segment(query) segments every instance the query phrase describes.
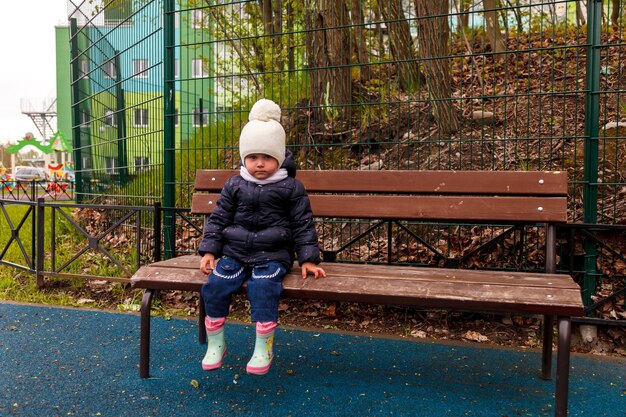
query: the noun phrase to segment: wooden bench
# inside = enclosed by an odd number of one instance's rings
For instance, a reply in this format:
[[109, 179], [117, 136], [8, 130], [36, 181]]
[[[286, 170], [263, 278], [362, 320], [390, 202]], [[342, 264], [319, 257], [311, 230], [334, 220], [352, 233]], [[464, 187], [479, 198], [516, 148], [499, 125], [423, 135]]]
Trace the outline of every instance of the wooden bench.
[[[555, 401], [555, 416], [566, 416], [567, 410], [571, 325], [570, 317], [584, 315], [579, 286], [567, 275], [556, 274], [556, 225], [567, 220], [567, 178], [564, 172], [420, 171], [299, 171], [297, 176], [307, 187], [315, 217], [323, 218], [381, 220], [373, 227], [389, 225], [387, 231], [391, 236], [394, 227], [408, 233], [428, 247], [428, 243], [400, 221], [420, 221], [457, 224], [501, 224], [522, 230], [524, 226], [538, 226], [544, 231], [545, 272], [537, 273], [416, 267], [387, 264], [372, 264], [335, 262], [337, 251], [324, 251], [324, 265], [328, 278], [301, 280], [299, 268], [296, 264], [283, 281], [283, 297], [400, 305], [428, 308], [515, 314], [535, 314], [543, 316], [542, 378], [551, 379], [553, 329], [555, 318], [558, 322], [558, 342]], [[154, 293], [161, 290], [176, 290], [199, 291], [206, 278], [199, 270], [199, 256], [187, 255], [141, 267], [131, 279], [132, 287], [145, 289], [141, 307], [140, 376], [149, 377], [150, 309]], [[198, 170], [191, 213], [210, 214], [225, 180], [238, 172], [229, 170]], [[199, 340], [205, 342], [203, 301], [199, 301]], [[456, 266], [457, 262], [447, 259], [447, 266]], [[492, 240], [498, 241], [505, 233]]]

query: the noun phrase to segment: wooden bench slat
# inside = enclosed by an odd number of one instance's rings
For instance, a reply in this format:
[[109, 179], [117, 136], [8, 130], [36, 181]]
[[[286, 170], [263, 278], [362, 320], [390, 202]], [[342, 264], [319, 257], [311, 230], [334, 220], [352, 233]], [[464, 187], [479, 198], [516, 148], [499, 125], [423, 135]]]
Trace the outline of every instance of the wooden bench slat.
[[580, 313], [580, 303], [575, 300], [580, 298], [580, 290], [559, 290], [560, 296], [556, 303], [551, 299], [546, 299], [545, 290], [536, 291], [515, 287], [518, 291], [514, 291], [509, 287], [459, 283], [447, 281], [443, 282], [430, 281], [419, 285], [403, 285], [400, 281], [392, 279], [384, 279], [344, 277], [340, 280], [321, 282], [309, 279], [302, 283], [302, 278], [289, 275], [283, 283], [283, 293], [285, 297], [290, 297], [386, 304], [397, 304], [420, 307], [430, 307], [499, 312], [555, 314], [554, 315]]
[[[289, 298], [306, 298], [342, 301], [365, 302], [430, 307], [506, 312], [581, 315], [580, 290], [569, 277], [564, 275], [512, 272], [504, 274], [505, 280], [496, 282], [495, 277], [501, 271], [477, 271], [455, 270], [453, 274], [444, 269], [405, 267], [393, 267], [398, 274], [391, 274], [378, 265], [353, 264], [351, 273], [347, 272], [349, 265], [335, 264], [325, 264], [328, 278], [302, 280], [299, 267], [295, 267], [283, 280], [283, 296]], [[189, 256], [184, 262], [176, 261], [175, 265], [168, 261], [141, 268], [132, 279], [133, 288], [173, 289], [198, 291], [207, 278], [199, 270], [199, 256]], [[484, 279], [491, 274], [494, 279]]]
[[567, 276], [556, 274], [531, 273], [527, 272], [471, 270], [463, 269], [444, 269], [424, 267], [394, 266], [392, 272], [389, 265], [358, 264], [340, 263], [325, 263], [324, 267], [332, 271], [334, 277], [355, 276], [354, 267], [366, 269], [370, 276], [382, 278], [392, 277], [397, 280], [428, 281], [444, 279], [461, 283], [472, 284], [499, 285], [511, 287], [517, 286], [525, 288], [532, 287], [545, 288], [574, 289], [580, 292], [580, 287]]
[[[310, 195], [311, 206], [315, 217], [355, 218], [370, 219], [390, 219], [460, 221], [525, 222], [565, 222], [567, 218], [567, 199], [559, 197], [501, 197], [487, 198], [475, 196], [376, 196], [354, 195]], [[203, 194], [195, 193], [192, 199], [192, 214], [210, 214], [215, 206], [220, 194]]]
[[[199, 291], [201, 286], [207, 280], [206, 275], [202, 274], [199, 270], [192, 270], [184, 271], [183, 269], [177, 271], [172, 268], [167, 270], [159, 270], [155, 268], [149, 268], [145, 267], [139, 269], [131, 279], [131, 284], [133, 288], [138, 288], [164, 290]], [[185, 272], [185, 275], [180, 273]]]
[[[435, 268], [394, 265], [392, 270], [386, 264], [369, 264], [339, 263], [323, 263], [324, 268], [335, 277], [353, 276], [359, 274], [359, 270], [363, 269], [371, 276], [382, 278], [391, 277], [398, 280], [407, 279], [415, 281], [424, 280], [424, 281], [441, 279], [441, 277], [459, 282], [527, 287], [555, 288], [580, 290], [579, 286], [567, 275], [508, 271], [471, 270], [463, 269], [441, 269]], [[137, 282], [145, 280], [143, 274], [146, 268], [154, 268], [153, 273], [161, 269], [166, 270], [189, 270], [194, 271], [199, 269], [200, 259], [199, 255], [185, 255], [179, 257], [157, 262], [141, 268], [133, 279]], [[195, 279], [200, 285], [206, 281], [206, 276], [200, 274]], [[299, 271], [298, 267], [294, 264], [294, 270]]]
[[[376, 171], [316, 170], [299, 170], [296, 177], [301, 180], [309, 192], [342, 192], [361, 193], [374, 192], [378, 193], [459, 194], [471, 195], [475, 194], [512, 195], [567, 195], [567, 173], [563, 171], [427, 171], [396, 170]], [[239, 170], [197, 170], [195, 185], [195, 191], [219, 192], [227, 179], [234, 175], [238, 174]]]
[[[388, 274], [371, 274], [367, 277], [358, 276], [359, 269], [363, 269], [363, 274], [372, 265], [358, 265], [364, 268], [357, 268], [351, 273], [339, 270], [333, 266], [325, 267], [330, 277], [321, 283], [332, 284], [338, 280], [367, 279], [415, 284], [417, 282], [422, 285], [443, 280], [466, 286], [479, 285], [494, 287], [519, 288], [523, 290], [530, 288], [548, 289], [558, 291], [567, 291], [571, 290], [580, 293], [579, 287], [571, 285], [569, 283], [553, 280], [551, 285], [542, 285], [540, 276], [527, 275], [522, 277], [510, 275], [510, 282], [492, 281], [477, 276], [476, 280], [470, 279], [473, 275], [460, 274], [458, 278], [454, 276], [447, 276], [438, 272], [428, 276], [410, 275], [403, 275], [395, 277]], [[178, 271], [173, 268], [163, 269], [155, 268], [139, 270], [133, 277], [133, 287], [138, 288], [179, 289], [180, 283], [185, 285], [184, 290], [195, 291], [206, 281], [206, 277], [197, 270], [197, 266], [184, 272], [189, 276], [181, 276], [181, 272], [186, 269], [181, 267]], [[299, 277], [300, 269], [296, 267], [289, 273]]]

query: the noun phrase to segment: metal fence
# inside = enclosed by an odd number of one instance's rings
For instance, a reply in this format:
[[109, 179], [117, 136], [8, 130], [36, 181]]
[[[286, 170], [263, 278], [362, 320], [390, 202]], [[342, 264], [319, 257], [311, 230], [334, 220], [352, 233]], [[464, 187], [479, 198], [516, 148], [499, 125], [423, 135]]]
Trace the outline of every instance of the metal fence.
[[[163, 42], [161, 18], [162, 8], [160, 2], [106, 1], [103, 7], [95, 2], [80, 2], [74, 9], [69, 21], [70, 28], [71, 68], [72, 110], [65, 109], [72, 120], [72, 135], [75, 148], [76, 192], [78, 201], [108, 200], [118, 204], [131, 203], [149, 205], [162, 198], [163, 140], [163, 105], [162, 58]], [[59, 117], [63, 117], [63, 110], [59, 110]]]
[[[103, 280], [129, 283], [130, 277], [141, 265], [162, 259], [162, 246], [161, 219], [169, 211], [156, 202], [154, 206], [136, 206], [75, 204], [70, 202], [58, 202], [39, 198], [35, 201], [8, 199], [0, 199], [0, 264], [35, 275], [39, 287], [49, 280]], [[465, 267], [500, 268], [523, 270], [541, 269], [541, 249], [534, 246], [536, 235], [544, 232], [542, 228], [519, 229], [514, 227], [462, 225], [457, 226], [481, 230], [480, 238], [469, 233], [451, 233], [440, 225], [413, 225], [394, 221], [379, 227], [352, 221], [339, 229], [332, 223], [323, 225], [324, 258], [362, 262], [382, 262], [421, 265], [442, 265], [449, 268]], [[582, 224], [569, 224], [559, 227], [558, 234], [562, 245], [560, 271], [575, 276], [581, 272], [582, 263], [574, 255], [583, 238], [592, 241], [601, 249], [598, 264], [612, 279], [599, 281], [592, 301], [586, 307], [586, 317], [575, 319], [579, 322], [599, 323], [625, 326], [623, 296], [625, 290], [618, 281], [625, 276], [615, 269], [615, 257], [622, 256], [612, 248], [619, 248], [623, 254], [626, 231], [623, 227], [619, 230], [607, 225], [590, 227]], [[188, 214], [189, 209], [175, 209], [177, 230], [173, 256], [196, 250], [197, 239], [201, 232], [201, 222]], [[433, 244], [423, 243], [423, 248], [418, 249], [421, 237], [436, 231], [438, 241]], [[462, 244], [469, 249], [464, 253], [455, 252], [454, 248], [459, 246], [458, 238], [469, 239], [473, 242]], [[367, 229], [372, 229], [377, 236], [364, 238], [368, 233]]]
[[[580, 278], [586, 305], [593, 305], [604, 291], [614, 304], [624, 305], [626, 252], [620, 243], [626, 220], [626, 99], [626, 67], [624, 63], [624, 3], [615, 1], [391, 0], [220, 1], [216, 0], [110, 0], [96, 7], [95, 2], [69, 2], [75, 7], [70, 17], [73, 104], [72, 108], [77, 200], [103, 199], [116, 204], [150, 205], [160, 200], [164, 207], [165, 257], [185, 249], [183, 235], [195, 236], [196, 231], [177, 220], [176, 211], [189, 207], [194, 175], [197, 168], [233, 167], [238, 164], [237, 138], [253, 102], [262, 96], [280, 103], [289, 145], [302, 169], [420, 169], [567, 170], [570, 180], [570, 221], [576, 226], [563, 235], [562, 258]], [[447, 231], [434, 225], [433, 242], [451, 251], [450, 242], [479, 237], [488, 242], [490, 230], [477, 231], [470, 225]]]
[[398, 0], [345, 2], [337, 0], [277, 1], [154, 0], [130, 1], [115, 0], [98, 7], [94, 2], [81, 2], [71, 16], [74, 136], [78, 157], [79, 195], [86, 197], [105, 196], [143, 201], [170, 200], [172, 207], [187, 207], [195, 169], [237, 165], [237, 138], [253, 101], [266, 96], [281, 104], [290, 147], [305, 168], [387, 169], [564, 169], [571, 173], [571, 221], [610, 224], [624, 222], [625, 167], [618, 161], [625, 155], [624, 124], [626, 69], [623, 63], [623, 6], [608, 2], [546, 1], [458, 1]]
[[43, 198], [53, 200], [74, 200], [74, 182], [53, 179], [55, 180], [38, 181], [38, 180], [25, 181], [5, 180], [0, 180], [0, 199], [13, 200], [21, 200], [34, 201], [39, 198]]
[[38, 286], [42, 286], [46, 279], [56, 278], [65, 279], [100, 279], [128, 283], [132, 274], [141, 265], [161, 258], [160, 225], [160, 204], [156, 203], [153, 207], [92, 204], [77, 204], [65, 201], [54, 201], [40, 197], [33, 201], [26, 199], [0, 199], [0, 265], [5, 265], [36, 276]]

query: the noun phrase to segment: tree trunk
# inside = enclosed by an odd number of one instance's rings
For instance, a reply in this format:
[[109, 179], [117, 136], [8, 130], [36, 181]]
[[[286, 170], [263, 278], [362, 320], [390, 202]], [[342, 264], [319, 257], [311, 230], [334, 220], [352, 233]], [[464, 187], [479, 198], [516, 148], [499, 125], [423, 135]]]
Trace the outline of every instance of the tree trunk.
[[272, 41], [273, 49], [273, 53], [272, 55], [276, 63], [276, 67], [273, 69], [280, 71], [284, 70], [284, 65], [283, 48], [281, 40], [282, 32], [282, 0], [272, 0], [273, 18], [273, 35]]
[[261, 10], [261, 14], [264, 26], [264, 30], [266, 34], [273, 34], [272, 4], [271, 0], [259, 0], [259, 6]]
[[390, 45], [392, 56], [398, 63], [398, 76], [402, 91], [407, 92], [416, 91], [420, 80], [420, 75], [419, 66], [416, 61], [409, 29], [409, 25], [405, 18], [401, 0], [392, 0], [379, 2], [382, 14], [388, 28]]
[[378, 52], [378, 56], [383, 56], [385, 51], [384, 39], [384, 35], [382, 27], [380, 22], [383, 20], [381, 16], [380, 8], [378, 2], [374, 2], [372, 5], [372, 12], [374, 16], [375, 27], [377, 36]]
[[484, 0], [483, 3], [484, 11], [486, 22], [486, 29], [490, 44], [493, 52], [497, 53], [506, 51], [506, 44], [500, 31], [499, 26], [499, 22], [496, 9], [496, 0]]
[[366, 46], [364, 30], [363, 29], [364, 21], [362, 5], [362, 0], [351, 0], [351, 6], [352, 24], [354, 28], [353, 33], [355, 55], [360, 66], [359, 68], [360, 72], [360, 78], [361, 82], [366, 82], [370, 80], [372, 76], [372, 72], [369, 63], [369, 59]]
[[451, 85], [449, 37], [449, 27], [447, 19], [448, 5], [448, 0], [414, 0], [418, 18], [418, 29], [419, 53], [421, 57], [425, 59], [424, 64], [426, 79], [431, 101], [440, 132], [447, 134], [458, 131], [459, 127], [458, 113], [452, 103]]
[[459, 33], [468, 27], [469, 19], [468, 8], [468, 4], [466, 4], [467, 0], [452, 0], [457, 2], [457, 10], [459, 14], [457, 18], [458, 25], [458, 29]]
[[578, 25], [581, 26], [585, 24], [586, 20], [582, 10], [581, 1], [583, 0], [580, 0], [576, 1], [576, 16]]
[[620, 0], [612, 0], [612, 10], [610, 19], [612, 24], [614, 27], [618, 27], [619, 25], [620, 9]]
[[295, 70], [295, 49], [294, 24], [294, 11], [293, 6], [291, 1], [288, 1], [286, 10], [287, 12], [287, 18], [286, 27], [289, 34], [289, 38], [287, 55], [288, 63], [288, 69], [290, 73]]
[[279, 71], [283, 70], [282, 45], [280, 36], [282, 32], [282, 17], [281, 12], [282, 4], [282, 0], [260, 0], [259, 5], [263, 22], [266, 37], [263, 41], [266, 58], [270, 59], [270, 62], [274, 64], [271, 68]]
[[351, 101], [351, 72], [350, 67], [351, 49], [345, 46], [350, 45], [350, 37], [348, 13], [344, 0], [310, 0], [310, 7], [308, 7], [306, 44], [307, 48], [307, 56], [311, 77], [311, 93], [313, 112], [313, 123], [317, 125], [326, 121], [331, 122], [340, 119], [345, 121]]

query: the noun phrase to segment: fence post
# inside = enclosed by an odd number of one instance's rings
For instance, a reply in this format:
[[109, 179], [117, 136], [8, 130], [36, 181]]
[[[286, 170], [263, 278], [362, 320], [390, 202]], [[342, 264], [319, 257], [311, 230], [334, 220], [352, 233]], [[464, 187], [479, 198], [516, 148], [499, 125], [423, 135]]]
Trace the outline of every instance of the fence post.
[[121, 187], [122, 186], [128, 183], [128, 173], [127, 142], [126, 119], [126, 108], [122, 78], [122, 73], [120, 59], [120, 52], [116, 50], [115, 52], [116, 84], [115, 88], [116, 102], [116, 111], [115, 115], [117, 123], [117, 147], [119, 167], [119, 179]]
[[154, 205], [153, 230], [154, 232], [154, 245], [153, 256], [155, 262], [162, 260], [161, 246], [163, 241], [162, 240], [162, 230], [161, 225], [162, 217], [161, 215], [162, 211], [162, 207], [160, 202], [155, 202]]
[[164, 59], [163, 63], [164, 83], [164, 115], [163, 178], [163, 204], [165, 209], [163, 226], [165, 234], [164, 243], [164, 254], [166, 259], [171, 258], [174, 250], [172, 242], [175, 242], [175, 222], [173, 209], [175, 205], [175, 132], [174, 128], [175, 106], [174, 72], [175, 58], [174, 52], [175, 40], [175, 23], [174, 19], [175, 7], [175, 0], [164, 0]]
[[82, 151], [81, 128], [81, 113], [79, 105], [80, 89], [79, 83], [80, 73], [78, 38], [77, 20], [73, 17], [70, 21], [70, 50], [72, 74], [71, 88], [72, 92], [72, 134], [73, 158], [75, 166], [75, 181], [74, 198], [77, 203], [81, 202], [84, 190], [83, 187], [83, 170]]
[[[587, 57], [586, 67], [587, 73], [586, 78], [587, 92], [585, 110], [584, 176], [583, 203], [583, 222], [589, 224], [597, 224], [598, 174], [598, 164], [600, 97], [600, 67], [601, 63], [600, 50], [601, 44], [602, 0], [592, 0], [588, 2]], [[587, 239], [585, 243], [585, 258], [584, 263], [585, 273], [582, 284], [582, 296], [584, 304], [589, 307], [593, 302], [591, 297], [595, 294], [596, 278], [596, 267], [597, 249], [595, 243]]]
[[45, 233], [44, 229], [45, 223], [44, 219], [45, 207], [45, 198], [39, 198], [36, 200], [35, 221], [36, 221], [35, 236], [36, 247], [35, 250], [35, 260], [36, 282], [38, 288], [43, 287], [44, 283], [43, 271], [44, 269], [44, 258], [45, 256], [44, 251]]

